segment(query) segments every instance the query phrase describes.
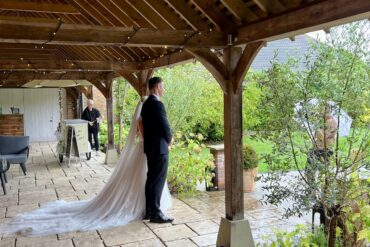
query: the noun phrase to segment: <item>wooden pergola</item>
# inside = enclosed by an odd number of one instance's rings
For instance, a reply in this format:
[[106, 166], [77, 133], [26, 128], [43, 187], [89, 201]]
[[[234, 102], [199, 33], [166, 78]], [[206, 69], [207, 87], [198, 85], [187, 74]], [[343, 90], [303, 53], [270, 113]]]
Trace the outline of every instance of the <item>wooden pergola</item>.
[[[217, 245], [231, 246], [254, 246], [248, 222], [244, 219], [242, 162], [242, 81], [252, 61], [265, 42], [288, 37], [293, 38], [297, 35], [321, 29], [327, 30], [333, 26], [357, 20], [370, 18], [370, 0], [364, 0], [0, 0], [0, 85], [4, 88], [17, 88], [32, 80], [88, 80], [102, 92], [107, 101], [108, 139], [110, 149], [114, 148], [113, 127], [112, 84], [113, 78], [124, 77], [140, 95], [147, 95], [147, 82], [155, 69], [196, 59], [200, 61], [216, 79], [224, 93], [225, 148], [226, 196], [226, 215], [221, 224]], [[85, 86], [76, 89], [88, 96], [89, 90]]]

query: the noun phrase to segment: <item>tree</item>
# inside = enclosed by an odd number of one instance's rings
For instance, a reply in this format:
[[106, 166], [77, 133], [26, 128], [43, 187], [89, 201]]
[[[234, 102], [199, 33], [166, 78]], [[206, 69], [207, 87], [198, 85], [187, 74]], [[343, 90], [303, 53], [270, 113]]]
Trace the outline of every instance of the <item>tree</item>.
[[[311, 54], [305, 58], [306, 70], [295, 68], [298, 62], [291, 58], [287, 63], [281, 64], [273, 62], [271, 69], [267, 71], [265, 80], [259, 82], [263, 92], [261, 103], [262, 112], [265, 117], [263, 124], [265, 131], [258, 133], [258, 138], [271, 142], [274, 146], [272, 154], [265, 155], [264, 159], [272, 171], [263, 178], [266, 185], [263, 189], [268, 191], [263, 200], [279, 206], [284, 200], [290, 200], [294, 203], [286, 209], [286, 216], [300, 215], [314, 207], [319, 207], [323, 214], [323, 222], [328, 241], [328, 246], [333, 247], [340, 241], [342, 246], [362, 246], [369, 233], [370, 220], [369, 215], [369, 200], [370, 196], [368, 187], [369, 181], [360, 181], [359, 171], [364, 167], [369, 167], [369, 120], [362, 117], [369, 108], [370, 101], [369, 96], [370, 85], [369, 80], [370, 63], [369, 54], [369, 23], [365, 21], [355, 23], [332, 29], [326, 42], [313, 44]], [[353, 122], [350, 136], [340, 138], [337, 131], [332, 150], [327, 140], [328, 133], [327, 121], [323, 110], [330, 101], [334, 102], [339, 112], [345, 111], [353, 118]], [[324, 142], [324, 148], [318, 147], [317, 130], [322, 131]], [[303, 107], [299, 115], [294, 107], [299, 101]], [[314, 105], [310, 104], [310, 99], [319, 99], [319, 104]], [[298, 173], [294, 175], [286, 173], [292, 169], [296, 169]], [[340, 128], [340, 118], [335, 120]]]

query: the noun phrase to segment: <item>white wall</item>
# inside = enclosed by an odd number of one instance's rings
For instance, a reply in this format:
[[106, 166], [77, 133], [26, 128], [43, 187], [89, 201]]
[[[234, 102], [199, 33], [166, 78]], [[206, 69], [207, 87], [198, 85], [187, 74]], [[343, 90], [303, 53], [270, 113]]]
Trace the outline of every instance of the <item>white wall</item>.
[[[59, 89], [50, 89], [39, 88], [35, 89], [0, 89], [0, 106], [3, 114], [11, 114], [10, 107], [16, 107], [20, 108], [20, 113], [25, 115], [24, 116], [25, 135], [30, 136], [31, 141], [55, 141], [56, 139], [55, 132], [60, 121], [59, 102]], [[62, 103], [64, 108], [63, 112], [66, 112], [66, 93], [64, 89], [62, 89]]]

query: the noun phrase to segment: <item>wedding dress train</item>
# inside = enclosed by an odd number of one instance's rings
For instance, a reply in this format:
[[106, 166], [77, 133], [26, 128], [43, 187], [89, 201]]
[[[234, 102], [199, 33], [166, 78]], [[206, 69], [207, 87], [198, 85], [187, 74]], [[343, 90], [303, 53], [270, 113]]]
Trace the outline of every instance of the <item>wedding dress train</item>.
[[[62, 200], [48, 203], [35, 211], [19, 214], [6, 224], [0, 225], [0, 234], [10, 235], [15, 234], [21, 234], [27, 236], [39, 236], [76, 231], [82, 231], [104, 229], [124, 225], [132, 221], [142, 219], [145, 211], [145, 187], [147, 167], [146, 158], [144, 154], [142, 141], [138, 140], [137, 135], [137, 124], [141, 111], [142, 103], [140, 102], [137, 106], [125, 146], [122, 152], [116, 167], [109, 180], [97, 196], [87, 200], [67, 202]], [[171, 207], [172, 202], [167, 183], [163, 191], [161, 202], [161, 210], [165, 210]]]

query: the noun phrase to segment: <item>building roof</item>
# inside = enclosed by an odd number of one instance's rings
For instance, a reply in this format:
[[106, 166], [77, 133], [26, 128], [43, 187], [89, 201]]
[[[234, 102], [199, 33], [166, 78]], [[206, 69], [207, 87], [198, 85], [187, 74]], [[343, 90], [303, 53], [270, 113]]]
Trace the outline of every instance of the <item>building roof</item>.
[[298, 63], [298, 68], [304, 68], [304, 59], [305, 55], [309, 53], [310, 46], [310, 42], [318, 42], [318, 41], [306, 35], [300, 35], [295, 38], [295, 40], [291, 40], [288, 38], [270, 42], [268, 42], [266, 46], [261, 49], [258, 54], [255, 58], [251, 66], [252, 70], [260, 71], [269, 69], [273, 60], [280, 63], [286, 63], [289, 57], [297, 58], [299, 62]]

